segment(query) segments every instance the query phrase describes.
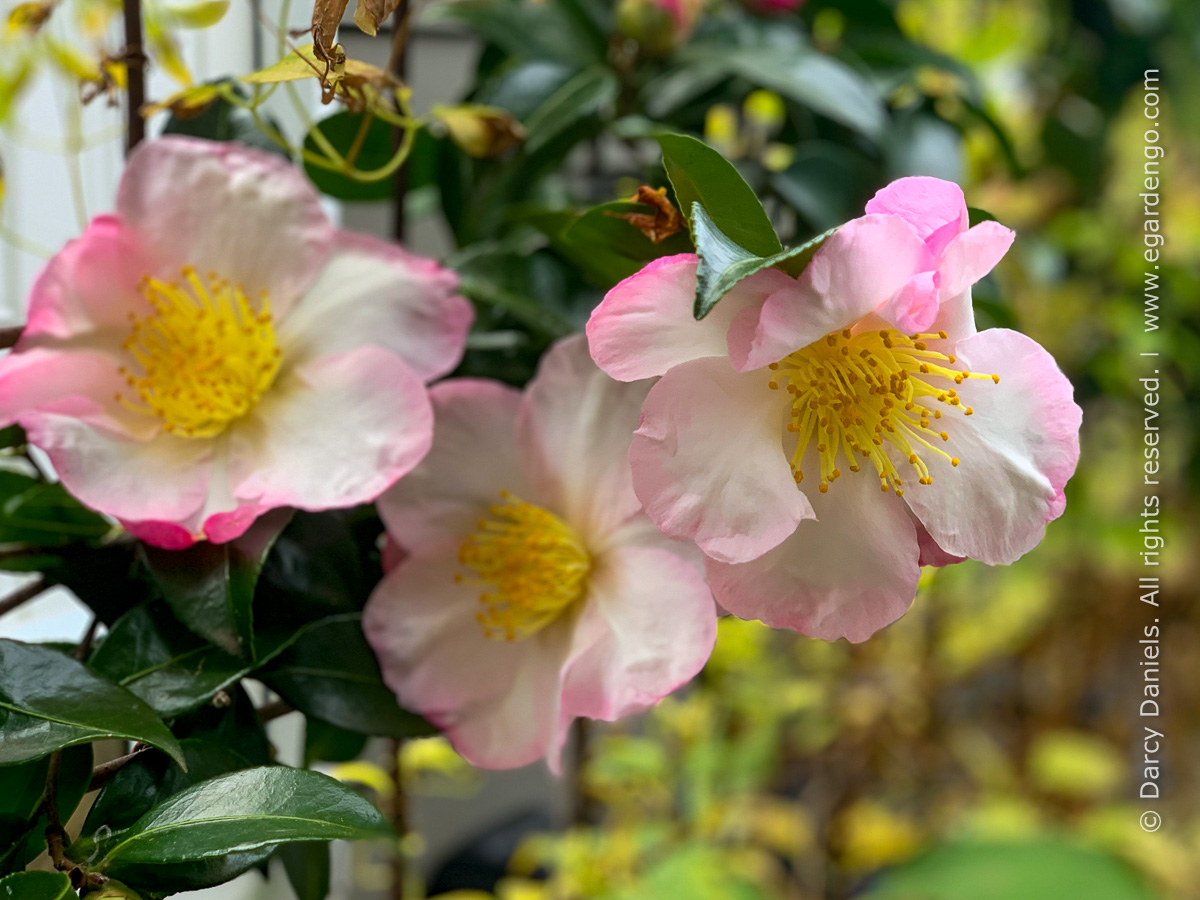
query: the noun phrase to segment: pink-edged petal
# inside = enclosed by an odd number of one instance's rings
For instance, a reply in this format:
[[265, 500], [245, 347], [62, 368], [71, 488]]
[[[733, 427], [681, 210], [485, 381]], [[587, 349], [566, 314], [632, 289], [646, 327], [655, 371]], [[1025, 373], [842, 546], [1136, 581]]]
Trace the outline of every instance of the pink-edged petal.
[[384, 347], [403, 359], [418, 376], [429, 381], [452, 370], [460, 362], [474, 313], [470, 302], [456, 294], [457, 276], [434, 261], [411, 254], [396, 245], [370, 237], [339, 232], [328, 262], [291, 313], [279, 325], [279, 343], [288, 358], [305, 358], [348, 351], [360, 346], [374, 345]]
[[699, 359], [673, 368], [652, 388], [643, 407], [642, 422], [634, 436], [630, 454], [635, 490], [651, 519], [669, 536], [694, 540], [708, 556], [728, 562], [751, 560], [783, 541], [813, 511], [803, 493], [797, 489], [783, 449], [784, 416], [790, 394], [768, 389], [766, 373], [735, 373], [724, 359]]
[[[161, 432], [161, 421], [155, 416], [132, 411], [115, 399], [118, 394], [129, 398], [130, 393], [124, 377], [119, 374], [119, 363], [104, 353], [83, 349], [62, 351], [37, 348], [12, 353], [0, 360], [0, 422], [9, 423], [19, 421], [26, 424], [37, 416], [44, 414], [75, 418], [112, 436], [144, 441]], [[141, 400], [134, 394], [132, 400]]]
[[31, 289], [27, 322], [17, 351], [40, 345], [89, 345], [116, 349], [129, 332], [129, 312], [134, 311], [141, 315], [148, 306], [139, 293], [139, 283], [144, 276], [160, 268], [159, 260], [138, 236], [113, 216], [101, 216], [92, 220], [79, 238], [71, 241], [46, 265]]
[[178, 280], [178, 267], [192, 265], [203, 275], [210, 272], [244, 287], [249, 297], [267, 289], [277, 318], [283, 316], [324, 265], [335, 231], [323, 211], [317, 193], [298, 168], [282, 157], [235, 144], [169, 136], [141, 143], [129, 157], [117, 194], [118, 215], [157, 258], [171, 262], [156, 274]]
[[951, 238], [968, 228], [968, 213], [962, 189], [955, 183], [929, 176], [913, 176], [898, 179], [880, 190], [867, 204], [865, 210], [869, 214], [886, 214], [898, 216], [908, 222], [916, 229], [922, 240], [929, 244], [931, 252], [937, 255]]
[[1048, 353], [1028, 336], [1004, 329], [989, 329], [956, 344], [957, 366], [975, 372], [1001, 375], [999, 385], [988, 379], [967, 379], [957, 389], [964, 405], [974, 408], [971, 416], [945, 414], [942, 421], [950, 437], [944, 449], [961, 461], [957, 467], [931, 454], [924, 455], [933, 477], [931, 486], [912, 485], [903, 497], [939, 546], [949, 554], [977, 559], [989, 564], [1011, 563], [1038, 544], [1043, 536], [1045, 524], [1061, 515], [1066, 503], [1063, 490], [1078, 461], [1081, 411], [1073, 400], [1073, 387]]
[[126, 522], [165, 522], [187, 526], [206, 501], [215, 442], [161, 434], [150, 441], [138, 441], [105, 433], [72, 416], [51, 413], [22, 418], [32, 443], [46, 452], [64, 486], [85, 505]]
[[424, 384], [401, 359], [379, 347], [364, 348], [315, 360], [284, 373], [249, 415], [235, 424], [229, 435], [229, 483], [238, 504], [269, 508], [288, 506], [309, 510], [347, 507], [371, 501], [411, 469], [426, 455], [432, 439], [432, 413]]
[[522, 401], [520, 392], [496, 382], [474, 379], [454, 379], [436, 385], [429, 391], [434, 415], [433, 440], [430, 452], [418, 466], [378, 499], [378, 509], [389, 532], [404, 549], [411, 552], [452, 539], [461, 542], [475, 529], [477, 520], [485, 515], [489, 506], [499, 501], [503, 489], [527, 501], [539, 503], [527, 479], [515, 432]]
[[196, 543], [196, 538], [188, 528], [174, 522], [154, 521], [133, 522], [120, 520], [122, 525], [131, 535], [148, 544], [166, 550], [181, 550], [186, 549]]
[[736, 315], [749, 308], [758, 309], [771, 293], [793, 286], [793, 279], [775, 269], [766, 269], [737, 284], [703, 320], [696, 321], [693, 314], [698, 259], [693, 253], [660, 258], [614, 287], [594, 310], [586, 327], [591, 355], [602, 370], [621, 381], [634, 381], [661, 375], [673, 366], [695, 359], [728, 355], [727, 334]]
[[716, 608], [703, 577], [692, 564], [667, 550], [626, 544], [612, 549], [598, 560], [590, 581], [590, 590], [575, 630], [572, 654], [564, 670], [563, 716], [583, 716], [610, 721], [645, 710], [695, 676], [710, 656], [716, 636]]
[[458, 545], [453, 543], [410, 557], [387, 575], [372, 595], [364, 610], [363, 629], [379, 660], [384, 679], [403, 707], [419, 712], [444, 731], [458, 752], [475, 765], [498, 769], [519, 767], [545, 757], [554, 765], [567, 735], [560, 715], [561, 671], [569, 645], [571, 621], [566, 617], [525, 640], [513, 642], [487, 637], [477, 619], [479, 588], [453, 580], [460, 567], [457, 558]]
[[[813, 494], [812, 503], [817, 519], [802, 522], [791, 537], [760, 558], [737, 566], [708, 561], [708, 580], [718, 604], [738, 617], [758, 619], [774, 627], [789, 628], [823, 640], [863, 641], [904, 614], [915, 597], [920, 573], [916, 528], [901, 500], [891, 493], [882, 493], [873, 472], [848, 473], [832, 484], [827, 494]], [[815, 454], [809, 464], [816, 466]]]
[[936, 319], [939, 312], [939, 293], [937, 272], [927, 271], [915, 275], [895, 296], [880, 307], [874, 314], [903, 333], [908, 334], [926, 331]]
[[638, 427], [640, 409], [650, 388], [650, 381], [627, 383], [616, 381], [597, 368], [589, 355], [587, 341], [582, 335], [563, 340], [542, 357], [537, 374], [528, 386], [517, 427], [517, 442], [526, 459], [526, 470], [537, 494], [578, 532], [585, 543], [593, 543], [638, 512], [642, 506], [633, 489], [628, 453], [634, 430]]
[[959, 296], [990, 272], [1010, 248], [1015, 238], [1015, 232], [993, 221], [985, 221], [954, 237], [945, 248], [939, 267], [941, 296], [946, 299]]
[[768, 296], [757, 315], [750, 309], [738, 314], [729, 331], [729, 355], [739, 372], [761, 368], [833, 332], [852, 326], [869, 313], [891, 300], [916, 274], [930, 268], [928, 251], [913, 227], [897, 216], [867, 215], [843, 225], [828, 238], [796, 282]]
[[919, 563], [922, 567], [927, 566], [943, 567], [965, 561], [966, 557], [951, 555], [940, 547], [917, 518], [913, 514], [913, 519], [916, 529], [920, 554]]

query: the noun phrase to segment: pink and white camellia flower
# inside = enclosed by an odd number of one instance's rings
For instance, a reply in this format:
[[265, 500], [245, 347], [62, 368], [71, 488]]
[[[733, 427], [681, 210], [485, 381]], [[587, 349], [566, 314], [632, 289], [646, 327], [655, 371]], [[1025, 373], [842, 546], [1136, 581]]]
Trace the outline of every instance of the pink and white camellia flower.
[[877, 193], [863, 215], [829, 236], [798, 280], [770, 268], [742, 281], [699, 323], [691, 317], [697, 262], [691, 254], [660, 259], [615, 287], [594, 312], [587, 329], [593, 358], [619, 380], [662, 376], [647, 397], [630, 452], [635, 488], [650, 517], [670, 536], [694, 539], [708, 556], [707, 573], [716, 600], [732, 613], [827, 639], [863, 640], [904, 613], [915, 596], [921, 564], [942, 565], [969, 557], [994, 565], [1012, 562], [1035, 546], [1066, 506], [1063, 490], [1078, 461], [1081, 415], [1069, 383], [1049, 354], [1029, 337], [1003, 328], [976, 332], [970, 287], [994, 267], [1013, 241], [1013, 232], [991, 221], [970, 228], [962, 191], [949, 182], [924, 177], [900, 179]]
[[417, 710], [443, 731], [466, 759], [485, 768], [513, 768], [544, 757], [556, 773], [567, 732], [575, 717], [611, 720], [642, 711], [692, 678], [709, 658], [715, 639], [716, 610], [693, 545], [667, 540], [643, 514], [632, 486], [627, 456], [630, 438], [649, 385], [617, 383], [596, 369], [581, 336], [560, 343], [549, 351], [525, 393], [485, 380], [455, 379], [431, 388], [435, 417], [434, 449], [416, 469], [379, 499], [378, 506], [391, 538], [407, 552], [368, 600], [363, 630], [381, 663], [384, 680], [406, 708]]
[[46, 451], [63, 483], [80, 501], [121, 521], [128, 530], [150, 543], [175, 550], [203, 538], [220, 543], [238, 537], [263, 511], [283, 505], [316, 511], [370, 501], [423, 458], [432, 440], [432, 415], [425, 384], [457, 365], [473, 315], [451, 272], [389, 244], [336, 230], [322, 211], [318, 196], [299, 171], [279, 157], [234, 145], [179, 138], [143, 143], [130, 157], [118, 191], [116, 214], [98, 217], [47, 265], [32, 289], [27, 327], [14, 351], [0, 362], [0, 422], [23, 424], [32, 443]]

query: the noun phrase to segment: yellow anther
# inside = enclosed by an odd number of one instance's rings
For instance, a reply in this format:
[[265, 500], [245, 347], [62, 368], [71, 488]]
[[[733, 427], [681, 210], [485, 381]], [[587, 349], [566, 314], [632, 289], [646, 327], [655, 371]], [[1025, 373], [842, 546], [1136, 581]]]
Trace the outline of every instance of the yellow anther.
[[476, 531], [461, 545], [458, 556], [460, 562], [475, 572], [469, 579], [457, 574], [454, 580], [472, 584], [484, 589], [478, 598], [483, 607], [477, 617], [488, 637], [516, 640], [535, 634], [553, 621], [584, 594], [591, 569], [591, 558], [572, 528], [548, 510], [524, 502], [503, 490], [500, 495], [507, 503], [489, 508], [494, 518], [478, 520]]
[[140, 398], [140, 402], [121, 395], [118, 400], [131, 410], [162, 419], [165, 432], [209, 439], [222, 433], [229, 424], [247, 413], [275, 380], [282, 354], [276, 345], [269, 300], [264, 291], [257, 309], [251, 304], [242, 288], [230, 289], [229, 284], [210, 274], [207, 285], [190, 265], [180, 269], [181, 282], [166, 282], [146, 276], [139, 283], [139, 290], [153, 311], [143, 319], [130, 313], [131, 332], [123, 345], [137, 367], [121, 366], [118, 371]]

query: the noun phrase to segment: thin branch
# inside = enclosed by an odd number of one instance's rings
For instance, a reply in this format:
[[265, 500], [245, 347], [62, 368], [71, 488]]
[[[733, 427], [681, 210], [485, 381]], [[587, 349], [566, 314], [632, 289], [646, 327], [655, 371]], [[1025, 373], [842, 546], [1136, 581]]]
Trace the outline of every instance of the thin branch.
[[34, 581], [17, 590], [0, 601], [0, 616], [12, 611], [27, 602], [37, 597], [51, 586], [45, 577], [40, 577]]
[[45, 832], [49, 855], [56, 869], [63, 871], [75, 868], [75, 864], [66, 858], [64, 850], [66, 834], [60, 816], [57, 795], [58, 779], [62, 756], [62, 750], [57, 750], [50, 757], [45, 787], [39, 806], [47, 818], [47, 826]]
[[72, 655], [76, 660], [81, 662], [85, 660], [90, 650], [100, 623], [98, 617], [93, 616], [85, 634], [75, 649]]
[[94, 768], [87, 792], [97, 791], [110, 781], [119, 771], [150, 748], [139, 744], [133, 751], [126, 755], [99, 765]]
[[0, 328], [0, 349], [7, 349], [13, 347], [19, 340], [24, 330], [24, 325], [4, 327]]
[[127, 92], [127, 152], [137, 146], [145, 136], [145, 122], [140, 111], [145, 103], [145, 65], [146, 59], [144, 51], [140, 0], [124, 0], [124, 24], [125, 46], [124, 60], [126, 64]]
[[402, 741], [398, 739], [390, 739], [387, 744], [388, 763], [387, 770], [394, 786], [390, 800], [384, 801], [386, 807], [384, 811], [391, 824], [397, 839], [392, 859], [391, 884], [391, 900], [403, 900], [410, 895], [407, 889], [410, 870], [407, 857], [408, 849], [407, 835], [409, 831], [408, 822], [407, 798], [405, 794], [400, 759]]

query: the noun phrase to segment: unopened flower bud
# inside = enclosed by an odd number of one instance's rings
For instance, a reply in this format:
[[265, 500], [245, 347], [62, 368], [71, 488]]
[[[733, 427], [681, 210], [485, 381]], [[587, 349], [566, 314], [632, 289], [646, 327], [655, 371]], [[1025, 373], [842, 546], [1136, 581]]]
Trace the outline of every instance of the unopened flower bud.
[[432, 113], [446, 129], [454, 143], [470, 156], [477, 158], [491, 159], [499, 157], [525, 139], [525, 132], [520, 123], [507, 111], [492, 107], [476, 105], [465, 105], [453, 107], [436, 107]]
[[651, 57], [665, 56], [686, 41], [698, 22], [704, 0], [621, 0], [617, 13], [618, 30], [622, 36], [637, 42], [642, 53]]

